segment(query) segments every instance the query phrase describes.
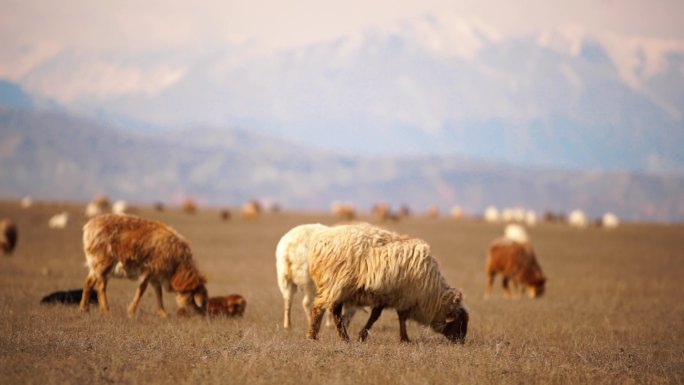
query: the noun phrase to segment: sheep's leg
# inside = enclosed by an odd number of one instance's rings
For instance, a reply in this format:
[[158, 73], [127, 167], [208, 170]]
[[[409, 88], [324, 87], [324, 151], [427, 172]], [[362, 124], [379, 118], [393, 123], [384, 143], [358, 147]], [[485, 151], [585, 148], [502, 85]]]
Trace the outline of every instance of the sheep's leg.
[[504, 293], [504, 298], [510, 298], [511, 296], [511, 292], [509, 286], [509, 277], [503, 276], [502, 279], [502, 285]]
[[484, 295], [484, 299], [488, 299], [490, 298], [493, 285], [495, 279], [496, 273], [490, 272], [488, 272], [488, 279]]
[[351, 321], [351, 320], [355, 314], [357, 309], [355, 306], [344, 306], [343, 322], [346, 328], [347, 327], [348, 327]]
[[[296, 292], [297, 288], [294, 284], [290, 283], [281, 286], [281, 291], [283, 296], [284, 306], [284, 313], [283, 326], [285, 329], [289, 329], [291, 324], [291, 314], [292, 300]], [[307, 310], [305, 305], [305, 311]], [[308, 313], [306, 317], [309, 317]]]
[[145, 291], [148, 284], [150, 278], [148, 274], [143, 274], [139, 281], [139, 285], [132, 301], [128, 307], [128, 314], [129, 318], [134, 318], [137, 310], [138, 305]]
[[152, 284], [157, 302], [157, 309], [158, 307], [157, 313], [159, 316], [164, 318], [168, 315], [164, 308], [162, 296], [162, 289], [161, 284], [160, 282], [156, 280], [152, 280], [151, 283]]
[[311, 281], [304, 287], [303, 291], [304, 296], [302, 301], [302, 305], [304, 309], [307, 318], [307, 322], [310, 323], [311, 319], [311, 312], [313, 304], [314, 299], [316, 294], [316, 288], [315, 284]]
[[339, 337], [345, 342], [349, 342], [349, 337], [346, 330], [345, 326], [342, 320], [342, 310], [344, 304], [340, 303], [333, 306], [330, 310], [332, 314], [333, 321], [338, 332]]
[[98, 300], [101, 312], [108, 315], [110, 314], [110, 311], [106, 294], [107, 280], [102, 276], [96, 276], [96, 286], [98, 294]]
[[317, 340], [317, 335], [320, 329], [322, 318], [324, 314], [324, 310], [322, 306], [315, 303], [314, 301], [314, 305], [311, 311], [309, 328], [307, 334], [307, 338], [314, 340]]
[[369, 331], [373, 325], [378, 319], [382, 313], [383, 307], [379, 306], [372, 309], [370, 317], [365, 325], [359, 333], [359, 342], [363, 342], [367, 339]]
[[397, 311], [399, 317], [400, 331], [400, 341], [403, 343], [409, 343], [410, 341], [408, 337], [407, 331], [406, 328], [406, 322], [408, 318], [408, 314], [410, 314], [406, 311]]
[[90, 273], [86, 278], [84, 284], [80, 306], [80, 311], [85, 312], [89, 312], [89, 303], [91, 296], [91, 294], [96, 282], [96, 277]]

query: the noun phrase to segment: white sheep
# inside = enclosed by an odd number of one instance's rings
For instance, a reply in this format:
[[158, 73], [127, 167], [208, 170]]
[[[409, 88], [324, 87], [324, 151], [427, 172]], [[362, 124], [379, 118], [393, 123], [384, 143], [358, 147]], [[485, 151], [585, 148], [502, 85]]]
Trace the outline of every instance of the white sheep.
[[[302, 303], [308, 322], [310, 321], [310, 314], [314, 298], [316, 294], [316, 286], [309, 273], [308, 257], [309, 253], [309, 241], [314, 233], [328, 227], [321, 224], [304, 224], [293, 228], [283, 235], [276, 247], [276, 259], [277, 281], [284, 300], [284, 316], [283, 327], [289, 330], [291, 322], [290, 316], [293, 297], [298, 289], [302, 291], [304, 297]], [[347, 325], [354, 314], [355, 308], [346, 308], [345, 321]]]
[[497, 208], [493, 206], [490, 206], [485, 209], [484, 214], [484, 220], [487, 222], [491, 223], [495, 223], [499, 221], [500, 217], [499, 212]]
[[370, 329], [385, 308], [395, 308], [399, 317], [401, 342], [407, 342], [406, 320], [412, 319], [443, 334], [452, 342], [463, 342], [467, 331], [468, 313], [463, 303], [463, 294], [458, 290], [451, 288], [441, 273], [436, 259], [432, 257], [429, 245], [421, 240], [399, 235], [366, 223], [332, 227], [318, 231], [311, 238], [309, 261], [310, 273], [317, 286], [317, 292], [312, 311], [307, 337], [311, 339], [317, 338], [324, 309], [331, 311], [340, 338], [346, 341], [350, 340], [341, 316], [343, 304], [373, 307], [369, 319], [359, 334], [359, 340], [364, 341]]
[[505, 226], [504, 234], [504, 238], [517, 242], [521, 244], [529, 244], [529, 236], [526, 230], [522, 225], [516, 224], [509, 224]]
[[128, 211], [128, 206], [126, 202], [122, 200], [116, 200], [112, 205], [112, 213], [117, 214], [124, 214]]
[[620, 223], [618, 217], [614, 214], [610, 212], [607, 212], [602, 218], [602, 219], [601, 223], [603, 227], [609, 229], [613, 229], [618, 227]]
[[50, 218], [48, 222], [48, 226], [51, 228], [56, 229], [62, 229], [66, 227], [68, 223], [69, 219], [69, 214], [66, 212], [62, 212], [60, 213], [55, 215]]
[[584, 212], [578, 209], [575, 209], [570, 213], [568, 218], [568, 222], [572, 227], [583, 228], [587, 227], [588, 225], [588, 220]]

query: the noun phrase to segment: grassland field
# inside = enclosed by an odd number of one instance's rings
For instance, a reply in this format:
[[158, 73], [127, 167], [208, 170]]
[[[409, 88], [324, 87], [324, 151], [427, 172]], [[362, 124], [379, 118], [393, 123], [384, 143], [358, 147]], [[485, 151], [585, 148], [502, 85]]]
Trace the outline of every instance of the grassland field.
[[[282, 298], [276, 284], [274, 248], [282, 234], [297, 224], [317, 222], [331, 225], [337, 221], [326, 213], [269, 213], [249, 222], [235, 216], [227, 222], [220, 221], [217, 210], [201, 210], [193, 216], [171, 208], [162, 212], [140, 207], [135, 214], [168, 223], [190, 241], [201, 270], [207, 275], [210, 295], [242, 294], [249, 302], [243, 319], [177, 318], [174, 296], [164, 293], [164, 303], [173, 315], [163, 320], [154, 314], [154, 296], [149, 289], [141, 302], [137, 319], [127, 319], [126, 308], [133, 296], [136, 282], [111, 279], [107, 290], [113, 315], [103, 317], [94, 305], [89, 314], [81, 314], [75, 306], [38, 304], [42, 296], [56, 290], [80, 288], [86, 273], [81, 241], [84, 204], [38, 203], [24, 210], [15, 202], [0, 202], [0, 217], [11, 217], [19, 226], [19, 241], [13, 256], [0, 258], [0, 384], [475, 384], [682, 384], [684, 375], [684, 226], [627, 224], [613, 230], [594, 228], [579, 230], [559, 224], [541, 224], [530, 228], [532, 243], [548, 281], [546, 294], [540, 299], [505, 300], [498, 279], [491, 300], [483, 301], [485, 252], [490, 242], [503, 232], [503, 226], [474, 220], [432, 219], [416, 217], [381, 225], [428, 241], [448, 282], [464, 291], [471, 318], [465, 345], [450, 344], [443, 336], [414, 323], [409, 323], [410, 344], [400, 344], [396, 312], [386, 309], [365, 343], [341, 343], [333, 329], [323, 329], [319, 341], [305, 340], [306, 320], [301, 304], [301, 294], [296, 295], [291, 331], [282, 330]], [[69, 225], [61, 230], [47, 228], [48, 217], [63, 210], [71, 214]], [[352, 321], [350, 332], [355, 335], [369, 314], [361, 312]]]

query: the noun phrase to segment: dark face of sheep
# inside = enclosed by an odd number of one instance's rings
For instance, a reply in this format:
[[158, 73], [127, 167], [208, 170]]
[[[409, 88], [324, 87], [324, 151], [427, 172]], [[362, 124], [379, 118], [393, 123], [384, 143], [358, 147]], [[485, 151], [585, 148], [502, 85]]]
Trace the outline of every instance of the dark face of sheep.
[[446, 322], [442, 330], [442, 334], [452, 342], [464, 343], [465, 337], [466, 337], [469, 319], [469, 315], [465, 307], [460, 306], [450, 311], [447, 315]]
[[194, 290], [181, 292], [176, 295], [176, 300], [179, 307], [177, 314], [180, 316], [187, 315], [189, 310], [192, 310], [196, 313], [203, 316], [207, 316], [208, 298], [208, 293], [204, 285], [200, 285]]
[[528, 294], [530, 298], [535, 298], [539, 297], [543, 295], [545, 291], [545, 286], [546, 278], [542, 278], [536, 282], [531, 286], [528, 289]]

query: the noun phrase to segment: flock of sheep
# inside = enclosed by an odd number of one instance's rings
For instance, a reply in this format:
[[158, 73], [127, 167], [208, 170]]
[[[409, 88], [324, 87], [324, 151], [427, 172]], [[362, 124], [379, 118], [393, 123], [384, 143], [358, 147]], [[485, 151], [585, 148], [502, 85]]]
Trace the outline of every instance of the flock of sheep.
[[[407, 342], [406, 320], [412, 320], [429, 327], [453, 342], [463, 342], [467, 334], [469, 315], [462, 291], [451, 286], [443, 276], [429, 245], [423, 240], [393, 232], [368, 223], [361, 222], [332, 226], [305, 224], [296, 226], [283, 235], [275, 249], [277, 280], [284, 302], [283, 327], [288, 330], [291, 326], [290, 314], [294, 295], [299, 289], [303, 294], [303, 305], [308, 321], [307, 338], [317, 339], [324, 313], [329, 312], [328, 323], [334, 325], [341, 340], [349, 341], [347, 326], [359, 307], [370, 307], [370, 316], [358, 335], [358, 341], [365, 341], [372, 327], [384, 309], [394, 309], [398, 314], [400, 341]], [[81, 311], [88, 312], [90, 303], [97, 303], [102, 313], [110, 313], [106, 290], [109, 278], [137, 279], [138, 284], [134, 297], [127, 309], [129, 317], [135, 317], [139, 302], [148, 285], [152, 285], [157, 301], [157, 315], [167, 317], [162, 298], [162, 289], [175, 294], [179, 315], [200, 314], [242, 315], [246, 306], [245, 298], [236, 294], [225, 297], [209, 297], [205, 277], [198, 269], [188, 242], [173, 229], [162, 223], [123, 213], [126, 208], [124, 203], [111, 214], [102, 214], [103, 202], [94, 201], [86, 210], [93, 215], [83, 228], [83, 247], [88, 271], [82, 291], [58, 292], [44, 298], [42, 302], [79, 302]], [[494, 240], [490, 246], [486, 263], [487, 284], [484, 298], [489, 298], [496, 275], [501, 275], [504, 295], [517, 297], [525, 290], [531, 299], [544, 294], [546, 280], [532, 248], [525, 227], [509, 223], [502, 238]], [[0, 247], [6, 254], [11, 253], [17, 238], [17, 227], [8, 219], [0, 222]], [[341, 205], [334, 207], [347, 219], [352, 219], [350, 206]], [[389, 211], [377, 206], [373, 211], [388, 218]], [[259, 213], [259, 206], [252, 206], [246, 219]], [[509, 283], [514, 285], [513, 293], [509, 287]]]

